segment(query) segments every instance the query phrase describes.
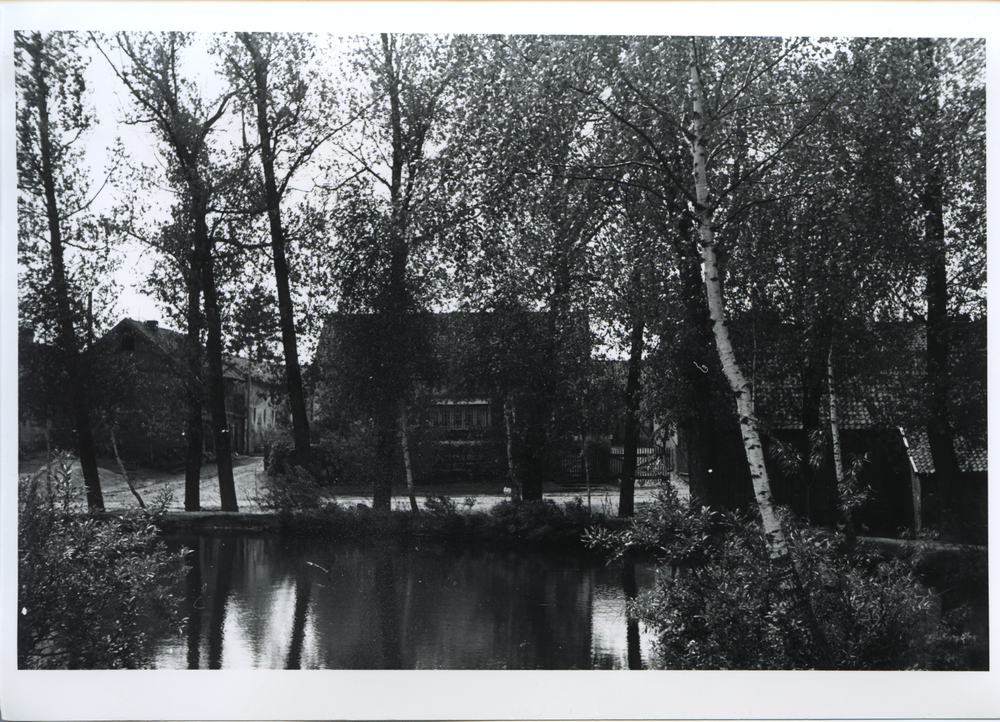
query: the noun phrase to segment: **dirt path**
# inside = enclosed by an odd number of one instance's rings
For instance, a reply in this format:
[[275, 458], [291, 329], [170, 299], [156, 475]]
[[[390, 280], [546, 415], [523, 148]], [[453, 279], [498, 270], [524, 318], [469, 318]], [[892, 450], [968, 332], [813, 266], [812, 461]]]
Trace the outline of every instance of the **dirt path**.
[[[148, 507], [164, 496], [168, 498], [167, 508], [172, 511], [184, 511], [184, 472], [174, 473], [165, 470], [139, 469], [128, 473], [136, 490]], [[249, 511], [260, 508], [256, 501], [263, 483], [263, 466], [261, 457], [243, 457], [234, 460], [234, 480], [240, 509]], [[138, 503], [127, 483], [114, 461], [101, 459], [99, 463], [99, 473], [106, 510], [118, 510], [138, 507]], [[200, 488], [200, 501], [203, 510], [221, 510], [217, 465], [205, 464], [202, 468]], [[45, 465], [44, 456], [36, 456], [19, 462], [19, 475], [35, 473]], [[80, 465], [75, 459], [71, 465], [74, 482], [79, 488], [78, 503], [82, 506], [84, 502], [84, 490]]]

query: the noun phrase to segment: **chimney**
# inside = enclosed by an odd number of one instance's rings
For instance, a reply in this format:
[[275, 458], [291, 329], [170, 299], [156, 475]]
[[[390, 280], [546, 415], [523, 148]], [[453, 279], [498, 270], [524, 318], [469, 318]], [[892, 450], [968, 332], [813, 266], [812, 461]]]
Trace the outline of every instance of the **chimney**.
[[158, 320], [146, 320], [145, 324], [152, 334], [156, 335], [158, 328]]

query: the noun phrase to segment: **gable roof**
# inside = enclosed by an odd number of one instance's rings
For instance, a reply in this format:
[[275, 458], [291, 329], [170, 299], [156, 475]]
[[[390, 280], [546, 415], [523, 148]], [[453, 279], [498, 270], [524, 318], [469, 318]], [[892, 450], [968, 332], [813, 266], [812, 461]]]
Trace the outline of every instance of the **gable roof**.
[[[187, 338], [185, 334], [161, 326], [155, 321], [139, 321], [126, 317], [105, 334], [97, 343], [106, 346], [112, 343], [111, 339], [117, 339], [119, 343], [123, 336], [130, 336], [145, 350], [165, 359], [179, 369], [183, 368]], [[264, 363], [255, 363], [251, 365], [249, 360], [230, 354], [223, 354], [223, 374], [226, 379], [245, 380], [248, 366], [254, 380], [269, 384], [280, 383], [281, 376], [280, 369], [276, 364]]]
[[[845, 429], [886, 429], [915, 426], [914, 420], [925, 416], [924, 399], [926, 378], [926, 330], [922, 323], [886, 322], [850, 330], [842, 336], [835, 351], [835, 380], [840, 426]], [[805, 332], [793, 324], [773, 325], [764, 333], [749, 330], [746, 324], [735, 323], [731, 329], [745, 372], [753, 387], [754, 402], [761, 420], [774, 429], [801, 429], [807, 352]], [[956, 319], [951, 334], [954, 347], [985, 354], [985, 324]], [[819, 412], [822, 423], [830, 421], [825, 357], [820, 365], [822, 397]], [[967, 369], [953, 369], [955, 373], [971, 382], [979, 372], [974, 365]]]
[[[929, 443], [928, 435], [925, 429], [914, 429], [906, 430], [900, 429], [910, 462], [912, 470], [919, 475], [935, 474], [935, 469]], [[988, 471], [987, 449], [985, 445], [963, 437], [955, 437], [955, 451], [958, 458], [959, 468], [962, 473], [983, 472]]]

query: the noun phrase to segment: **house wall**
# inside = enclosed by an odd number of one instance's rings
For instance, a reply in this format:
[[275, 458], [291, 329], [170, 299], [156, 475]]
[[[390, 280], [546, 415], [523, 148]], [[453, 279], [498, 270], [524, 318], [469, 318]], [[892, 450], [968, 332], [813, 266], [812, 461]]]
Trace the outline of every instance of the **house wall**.
[[[187, 369], [181, 349], [185, 340], [179, 333], [125, 319], [95, 344], [92, 352], [97, 370], [95, 396], [106, 401], [105, 408], [112, 409], [117, 428], [116, 439], [121, 455], [130, 461], [162, 466], [173, 466], [182, 462], [186, 453], [185, 433], [187, 425], [186, 382]], [[248, 386], [241, 359], [233, 359], [224, 379], [227, 420], [235, 452], [241, 454], [259, 454], [287, 415], [275, 392], [276, 385], [262, 381], [254, 368]], [[211, 429], [211, 416], [206, 402], [203, 415], [204, 450], [208, 454], [214, 453], [214, 441]], [[109, 435], [105, 432], [98, 442], [104, 447], [101, 453], [111, 453]]]
[[233, 448], [238, 454], [255, 455], [263, 454], [266, 447], [277, 432], [281, 424], [287, 420], [287, 412], [285, 404], [274, 401], [274, 388], [251, 377], [249, 384], [246, 379], [226, 378], [226, 390], [227, 419], [233, 438]]

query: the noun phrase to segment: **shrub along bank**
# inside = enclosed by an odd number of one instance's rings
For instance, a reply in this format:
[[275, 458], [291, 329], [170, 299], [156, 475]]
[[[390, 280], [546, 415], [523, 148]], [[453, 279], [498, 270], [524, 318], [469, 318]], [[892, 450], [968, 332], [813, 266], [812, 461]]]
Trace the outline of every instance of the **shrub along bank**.
[[[364, 505], [348, 506], [324, 502], [323, 497], [329, 476], [310, 469], [292, 465], [290, 449], [276, 444], [269, 454], [264, 488], [256, 500], [260, 507], [278, 513], [281, 533], [291, 535], [319, 535], [329, 539], [346, 541], [414, 537], [508, 546], [576, 549], [583, 552], [592, 549], [584, 540], [587, 529], [596, 526], [610, 527], [619, 523], [603, 514], [590, 512], [578, 498], [560, 505], [551, 500], [520, 502], [505, 500], [485, 511], [475, 509], [473, 498], [458, 502], [448, 496], [432, 496], [424, 500], [422, 511], [400, 510], [377, 512]], [[336, 468], [345, 467], [347, 454], [342, 452]]]
[[579, 498], [562, 505], [549, 500], [529, 502], [502, 501], [487, 511], [474, 510], [469, 503], [458, 504], [449, 497], [439, 496], [425, 499], [425, 508], [419, 512], [400, 510], [388, 512], [375, 512], [363, 506], [348, 507], [332, 504], [310, 509], [286, 510], [279, 512], [282, 533], [290, 535], [310, 535], [338, 541], [377, 540], [401, 538], [420, 538], [514, 547], [575, 550], [586, 552], [593, 550], [584, 540], [587, 530], [592, 527], [621, 525], [616, 520], [588, 511]]
[[[619, 557], [638, 549], [655, 552], [662, 560], [656, 584], [632, 601], [629, 612], [655, 633], [654, 649], [660, 667], [678, 669], [795, 669], [816, 667], [819, 661], [802, 643], [801, 615], [795, 612], [772, 572], [761, 526], [753, 517], [688, 508], [665, 491], [659, 503], [625, 530], [592, 529], [587, 535], [589, 543]], [[971, 549], [952, 555], [945, 571], [931, 559], [935, 544], [914, 545], [907, 559], [888, 554], [871, 544], [851, 545], [843, 534], [796, 524], [794, 519], [786, 518], [798, 571], [813, 610], [817, 629], [830, 653], [823, 665], [842, 670], [985, 669], [988, 664], [985, 581], [985, 550]], [[951, 589], [962, 586], [983, 592], [960, 597], [934, 591], [933, 583], [943, 574]]]
[[153, 625], [178, 628], [181, 623], [177, 599], [168, 591], [185, 573], [183, 553], [169, 554], [159, 539], [157, 523], [165, 501], [152, 510], [100, 516], [74, 512], [72, 502], [75, 492], [68, 461], [64, 456], [47, 469], [19, 480], [17, 658], [19, 669], [105, 669], [146, 667], [150, 662]]

